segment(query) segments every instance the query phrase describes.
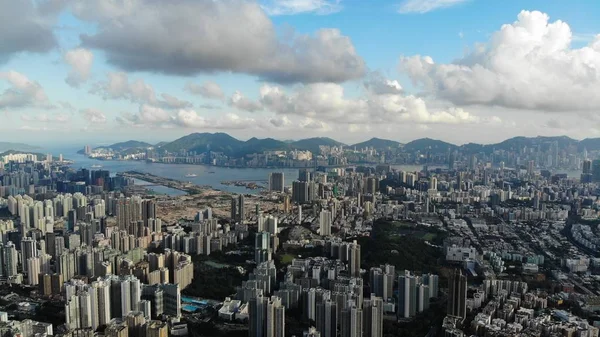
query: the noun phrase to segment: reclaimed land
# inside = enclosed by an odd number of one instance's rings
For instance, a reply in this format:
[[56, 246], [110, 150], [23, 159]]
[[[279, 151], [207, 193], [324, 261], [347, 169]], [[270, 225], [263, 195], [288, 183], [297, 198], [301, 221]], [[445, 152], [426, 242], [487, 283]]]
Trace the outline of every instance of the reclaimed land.
[[136, 171], [127, 171], [117, 174], [124, 177], [137, 179], [145, 181], [154, 184], [159, 185], [186, 192], [189, 194], [198, 194], [209, 189], [213, 188], [209, 186], [201, 186], [191, 183], [168, 178], [162, 177], [147, 173]]

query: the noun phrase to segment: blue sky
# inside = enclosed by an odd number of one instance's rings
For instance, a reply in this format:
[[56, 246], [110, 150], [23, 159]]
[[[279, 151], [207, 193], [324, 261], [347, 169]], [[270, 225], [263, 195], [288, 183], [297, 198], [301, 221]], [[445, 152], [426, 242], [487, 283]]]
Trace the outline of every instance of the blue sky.
[[513, 136], [557, 135], [564, 134], [577, 138], [598, 137], [600, 99], [595, 97], [600, 87], [600, 3], [593, 1], [555, 1], [409, 0], [405, 1], [345, 0], [273, 0], [258, 2], [239, 0], [178, 0], [168, 3], [155, 0], [90, 0], [85, 2], [70, 0], [23, 1], [19, 7], [10, 0], [0, 0], [0, 38], [6, 45], [0, 48], [0, 129], [3, 139], [33, 143], [101, 143], [131, 139], [150, 141], [171, 140], [192, 132], [227, 132], [239, 138], [268, 137], [283, 139], [326, 136], [350, 143], [376, 136], [403, 141], [427, 136], [454, 142], [494, 142]]

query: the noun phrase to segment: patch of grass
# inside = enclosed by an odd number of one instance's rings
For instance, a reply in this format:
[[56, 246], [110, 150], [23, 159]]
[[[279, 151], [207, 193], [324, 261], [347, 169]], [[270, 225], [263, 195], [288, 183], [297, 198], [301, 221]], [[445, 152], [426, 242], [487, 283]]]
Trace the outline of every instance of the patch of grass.
[[424, 272], [437, 272], [439, 268], [439, 259], [443, 257], [441, 250], [426, 244], [422, 238], [426, 236], [433, 239], [438, 234], [419, 230], [402, 230], [406, 235], [397, 235], [398, 231], [397, 224], [381, 220], [374, 223], [372, 237], [362, 237], [358, 239], [361, 246], [362, 267], [366, 269], [388, 263], [396, 266], [396, 270], [411, 270], [417, 273]]
[[[214, 261], [212, 266], [205, 262], [213, 262], [203, 255], [193, 256], [194, 266], [194, 273], [193, 282], [186, 288], [182, 290], [182, 295], [219, 300], [223, 300], [223, 298], [230, 296], [235, 293], [237, 285], [238, 287], [246, 277], [240, 274], [236, 268], [232, 267], [228, 267], [216, 268]], [[203, 257], [206, 259], [196, 258], [198, 257]], [[217, 261], [216, 265], [220, 265]]]
[[281, 259], [282, 264], [291, 264], [295, 256], [291, 254], [286, 254], [282, 256]]
[[426, 233], [426, 234], [422, 236], [422, 239], [426, 241], [430, 241], [434, 240], [437, 236], [437, 234], [433, 233]]

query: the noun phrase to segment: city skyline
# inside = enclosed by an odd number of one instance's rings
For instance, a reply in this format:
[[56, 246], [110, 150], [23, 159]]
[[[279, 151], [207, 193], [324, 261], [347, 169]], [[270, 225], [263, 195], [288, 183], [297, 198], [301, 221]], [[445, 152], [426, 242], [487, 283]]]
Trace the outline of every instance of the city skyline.
[[[498, 144], [513, 139], [523, 137], [528, 139], [545, 138], [550, 140], [565, 137], [577, 142], [581, 142], [585, 140], [591, 140], [600, 139], [600, 134], [596, 137], [572, 137], [564, 134], [546, 135], [534, 135], [530, 136], [516, 135], [512, 137], [500, 138], [496, 141], [484, 142], [469, 141], [461, 142], [456, 142], [448, 141], [443, 138], [438, 138], [434, 135], [423, 134], [422, 137], [408, 138], [401, 140], [397, 137], [392, 138], [382, 137], [375, 135], [364, 134], [362, 138], [358, 138], [351, 142], [346, 142], [340, 141], [336, 135], [315, 135], [314, 137], [284, 138], [274, 138], [268, 135], [262, 136], [234, 137], [234, 133], [219, 131], [205, 133], [209, 134], [216, 134], [223, 133], [233, 137], [240, 141], [245, 142], [253, 138], [261, 140], [272, 139], [286, 143], [292, 143], [309, 139], [329, 139], [341, 143], [345, 147], [352, 147], [357, 144], [364, 143], [372, 140], [391, 141], [403, 145], [416, 141], [427, 139], [447, 143], [454, 146], [460, 147], [472, 144], [478, 144], [486, 146]], [[202, 134], [206, 132], [192, 132], [173, 136], [174, 138], [165, 139], [161, 138], [152, 138], [148, 140], [143, 135], [138, 138], [127, 137], [121, 138], [92, 140], [88, 141], [84, 139], [74, 142], [67, 139], [60, 139], [49, 141], [39, 140], [23, 141], [23, 143], [4, 142], [2, 146], [9, 149], [13, 143], [16, 148], [31, 146], [31, 150], [18, 150], [18, 152], [33, 152], [41, 150], [47, 150], [56, 151], [65, 149], [70, 151], [84, 149], [88, 146], [90, 149], [99, 148], [108, 148], [113, 145], [121, 143], [134, 142], [143, 142], [152, 145], [174, 142], [181, 138], [197, 133]]]
[[[576, 139], [600, 136], [594, 111], [600, 104], [594, 93], [600, 86], [600, 50], [599, 25], [593, 18], [600, 13], [600, 5], [582, 1], [552, 5], [541, 1], [510, 1], [501, 5], [476, 0], [355, 2], [346, 0], [263, 1], [259, 2], [231, 0], [212, 2], [180, 0], [166, 10], [162, 2], [146, 1], [119, 2], [56, 0], [14, 3], [5, 0], [0, 2], [2, 13], [8, 13], [0, 37], [5, 43], [0, 52], [0, 112], [4, 118], [0, 131], [9, 140], [42, 144], [72, 141], [96, 143], [123, 141], [131, 139], [152, 142], [171, 140], [193, 132], [225, 132], [241, 139], [253, 138], [298, 139], [312, 137], [329, 137], [350, 144], [376, 137], [404, 142], [427, 137], [458, 144], [473, 142], [489, 144], [515, 136], [549, 136], [566, 135]], [[225, 23], [234, 20], [241, 23], [233, 28]]]

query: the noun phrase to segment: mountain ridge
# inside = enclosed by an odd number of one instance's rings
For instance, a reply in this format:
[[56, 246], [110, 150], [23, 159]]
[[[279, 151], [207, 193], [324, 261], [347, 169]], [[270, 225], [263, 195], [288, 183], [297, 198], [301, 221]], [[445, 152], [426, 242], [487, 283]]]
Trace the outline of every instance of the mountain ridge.
[[[510, 138], [494, 144], [488, 144], [470, 143], [459, 145], [428, 137], [416, 139], [404, 144], [397, 141], [374, 137], [364, 142], [348, 145], [327, 137], [318, 137], [296, 140], [279, 140], [271, 138], [260, 138], [254, 137], [245, 141], [237, 139], [226, 133], [219, 132], [215, 133], [193, 133], [179, 138], [171, 142], [160, 142], [159, 148], [173, 153], [184, 152], [190, 152], [203, 153], [208, 151], [221, 152], [229, 156], [236, 156], [240, 157], [255, 153], [270, 151], [308, 150], [318, 154], [320, 146], [343, 146], [348, 149], [354, 149], [361, 150], [367, 148], [373, 148], [377, 150], [391, 150], [401, 148], [406, 151], [415, 152], [428, 152], [445, 153], [453, 151], [460, 151], [466, 153], [490, 153], [498, 150], [517, 151], [527, 147], [540, 147], [546, 149], [555, 144], [561, 149], [596, 151], [600, 150], [600, 138], [588, 138], [581, 140], [576, 140], [566, 136], [555, 136], [551, 137], [545, 136], [529, 137], [519, 136]], [[108, 148], [112, 146], [139, 145], [143, 147], [155, 146], [146, 142], [128, 141], [103, 147]]]
[[397, 148], [402, 145], [401, 143], [393, 140], [383, 139], [375, 137], [374, 137], [370, 139], [369, 140], [351, 145], [352, 148], [360, 149], [369, 148], [381, 149], [392, 148]]
[[346, 144], [340, 142], [335, 140], [328, 137], [313, 137], [311, 138], [303, 139], [296, 141], [291, 142], [289, 145], [293, 148], [300, 150], [307, 150], [313, 152], [319, 152], [319, 146], [327, 146], [331, 147], [338, 146], [336, 147], [342, 146], [346, 146]]
[[96, 148], [109, 148], [111, 149], [120, 151], [133, 148], [144, 148], [153, 147], [153, 145], [149, 143], [140, 141], [132, 140], [128, 140], [128, 141], [116, 143], [108, 146], [101, 146]]
[[441, 152], [447, 152], [453, 150], [459, 149], [459, 146], [443, 141], [435, 139], [429, 138], [420, 138], [405, 144], [403, 148], [408, 151], [422, 151], [429, 150], [427, 151], [435, 150]]

